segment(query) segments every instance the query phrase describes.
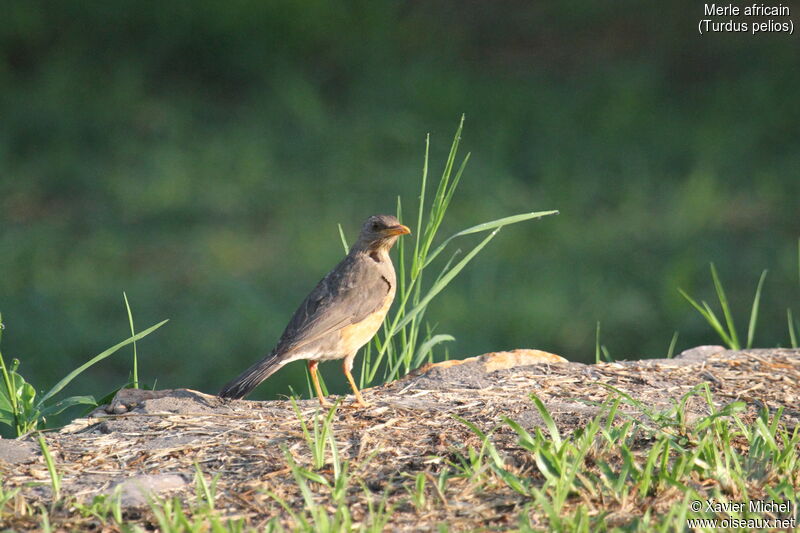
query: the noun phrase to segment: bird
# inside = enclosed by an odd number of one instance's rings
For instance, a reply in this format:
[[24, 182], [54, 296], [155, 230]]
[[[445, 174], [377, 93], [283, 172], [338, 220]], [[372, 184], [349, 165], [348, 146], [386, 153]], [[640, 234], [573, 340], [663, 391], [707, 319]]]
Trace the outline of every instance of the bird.
[[396, 275], [389, 251], [400, 236], [410, 234], [411, 230], [392, 215], [372, 215], [363, 223], [357, 240], [346, 255], [314, 288], [294, 313], [273, 350], [223, 387], [219, 394], [221, 398], [242, 399], [261, 383], [288, 363], [298, 360], [306, 360], [316, 394], [322, 407], [331, 407], [322, 394], [317, 373], [318, 364], [323, 361], [343, 359], [342, 369], [355, 395], [354, 407], [367, 407], [351, 373], [354, 358], [361, 347], [370, 341], [382, 324], [396, 294]]

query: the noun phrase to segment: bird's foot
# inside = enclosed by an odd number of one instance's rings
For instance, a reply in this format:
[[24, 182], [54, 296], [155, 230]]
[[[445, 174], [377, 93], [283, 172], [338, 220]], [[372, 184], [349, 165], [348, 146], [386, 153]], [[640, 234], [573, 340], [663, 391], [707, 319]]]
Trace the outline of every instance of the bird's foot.
[[319, 402], [321, 407], [328, 409], [332, 408], [335, 405], [321, 398], [320, 397]]
[[358, 399], [352, 403], [348, 405], [348, 407], [353, 408], [367, 408], [371, 406], [367, 402], [362, 399]]

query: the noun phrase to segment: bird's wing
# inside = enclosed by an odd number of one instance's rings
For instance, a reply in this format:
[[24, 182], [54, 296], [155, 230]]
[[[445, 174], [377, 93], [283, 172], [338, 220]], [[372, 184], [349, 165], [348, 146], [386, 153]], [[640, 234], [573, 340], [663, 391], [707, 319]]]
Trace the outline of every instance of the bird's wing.
[[348, 325], [358, 323], [382, 307], [391, 288], [391, 282], [372, 259], [348, 255], [341, 263], [319, 282], [293, 315], [278, 344], [276, 354], [282, 354], [299, 349], [315, 341]]

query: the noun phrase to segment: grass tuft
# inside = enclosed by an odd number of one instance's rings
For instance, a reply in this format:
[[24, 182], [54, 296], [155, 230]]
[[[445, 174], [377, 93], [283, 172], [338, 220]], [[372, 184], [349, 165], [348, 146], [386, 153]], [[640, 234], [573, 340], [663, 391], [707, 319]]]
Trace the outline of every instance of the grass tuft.
[[326, 416], [321, 421], [318, 409], [312, 419], [311, 432], [293, 396], [290, 399], [292, 406], [300, 424], [304, 438], [308, 446], [312, 456], [315, 470], [321, 469], [326, 463], [326, 449], [331, 442], [329, 438], [332, 434], [332, 422], [338, 408], [341, 400], [337, 400], [329, 410]]
[[[165, 324], [169, 320], [164, 320], [100, 353], [69, 373], [38, 399], [36, 389], [17, 372], [20, 364], [19, 359], [14, 359], [11, 366], [7, 366], [0, 351], [0, 370], [4, 379], [0, 386], [0, 424], [6, 424], [14, 429], [17, 437], [45, 426], [48, 417], [58, 415], [68, 408], [79, 405], [97, 406], [95, 397], [89, 395], [71, 396], [55, 402], [51, 400], [88, 368], [110, 356], [125, 346], [145, 337]], [[2, 333], [2, 328], [0, 328], [0, 340]], [[0, 324], [2, 324], [2, 316], [0, 316]], [[130, 322], [132, 328], [132, 318]]]
[[[698, 311], [718, 334], [729, 348], [733, 350], [738, 350], [742, 349], [724, 288], [717, 272], [715, 265], [711, 262], [710, 267], [712, 279], [725, 322], [725, 327], [706, 301], [699, 303], [682, 289], [678, 289], [680, 294]], [[747, 348], [751, 348], [754, 338], [763, 284], [768, 270], [764, 270], [759, 279], [751, 308], [750, 319], [748, 325]]]
[[[435, 334], [435, 329], [425, 323], [425, 313], [430, 302], [443, 291], [505, 226], [559, 213], [553, 210], [518, 214], [478, 224], [452, 234], [434, 247], [437, 236], [469, 159], [469, 153], [456, 165], [464, 120], [463, 115], [454, 137], [443, 171], [428, 204], [428, 180], [430, 145], [430, 136], [426, 137], [425, 153], [412, 247], [408, 238], [398, 240], [398, 283], [397, 304], [394, 314], [385, 322], [382, 330], [364, 351], [359, 382], [362, 387], [375, 383], [379, 377], [384, 382], [396, 379], [424, 363], [433, 361], [433, 348], [454, 339], [453, 335]], [[431, 279], [429, 284], [425, 283], [429, 269], [456, 239], [470, 235], [489, 232], [487, 236], [462, 256], [460, 249], [453, 252]], [[397, 216], [403, 221], [403, 205], [398, 197]]]

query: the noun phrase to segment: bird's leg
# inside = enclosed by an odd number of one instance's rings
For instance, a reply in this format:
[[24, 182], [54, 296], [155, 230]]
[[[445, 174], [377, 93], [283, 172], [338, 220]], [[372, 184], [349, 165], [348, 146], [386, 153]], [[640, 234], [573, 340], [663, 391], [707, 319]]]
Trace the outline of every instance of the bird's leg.
[[355, 395], [356, 400], [352, 406], [361, 407], [368, 407], [369, 405], [364, 400], [355, 382], [351, 372], [353, 357], [346, 357], [343, 362], [343, 371]]
[[327, 408], [333, 406], [328, 402], [326, 401], [322, 392], [317, 374], [317, 367], [319, 363], [318, 361], [308, 360], [308, 368], [310, 372], [312, 380], [320, 405]]

